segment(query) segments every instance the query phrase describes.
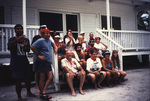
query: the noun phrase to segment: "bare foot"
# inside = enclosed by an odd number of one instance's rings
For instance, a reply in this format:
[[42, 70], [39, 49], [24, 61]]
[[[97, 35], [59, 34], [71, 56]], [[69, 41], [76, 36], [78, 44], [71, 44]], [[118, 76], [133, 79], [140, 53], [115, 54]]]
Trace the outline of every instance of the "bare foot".
[[85, 94], [82, 90], [78, 92], [82, 95], [86, 95]]
[[97, 84], [94, 85], [94, 86], [97, 91]]
[[20, 98], [19, 96], [17, 101], [23, 101], [21, 97]]
[[108, 88], [113, 88], [113, 86], [111, 85], [107, 85], [110, 87]]
[[37, 88], [36, 93], [40, 93], [40, 90], [38, 89]]
[[104, 89], [103, 88], [99, 83], [98, 86], [100, 89]]
[[72, 95], [72, 96], [76, 96], [76, 94], [73, 90]]
[[35, 97], [37, 96], [30, 92], [26, 94], [28, 95], [26, 96], [31, 97]]

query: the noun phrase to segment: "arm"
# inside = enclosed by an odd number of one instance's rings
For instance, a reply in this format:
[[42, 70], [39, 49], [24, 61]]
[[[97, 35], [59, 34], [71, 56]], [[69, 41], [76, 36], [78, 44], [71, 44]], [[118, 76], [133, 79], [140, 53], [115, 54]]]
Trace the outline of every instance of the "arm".
[[39, 56], [38, 51], [35, 47], [31, 46], [32, 51], [38, 56], [38, 58], [42, 60], [42, 61], [45, 60], [45, 56], [40, 55]]
[[111, 65], [113, 72], [115, 70], [114, 67], [112, 60], [110, 60]]
[[105, 48], [101, 50], [105, 51], [108, 47], [106, 46], [108, 45], [103, 44], [105, 43], [99, 42], [104, 45]]
[[53, 46], [55, 54], [57, 54], [57, 47], [54, 43]]
[[17, 43], [18, 42], [22, 40], [24, 40], [25, 36], [26, 35], [22, 35], [20, 36], [15, 40], [9, 43], [8, 46], [8, 50], [15, 48], [14, 47]]

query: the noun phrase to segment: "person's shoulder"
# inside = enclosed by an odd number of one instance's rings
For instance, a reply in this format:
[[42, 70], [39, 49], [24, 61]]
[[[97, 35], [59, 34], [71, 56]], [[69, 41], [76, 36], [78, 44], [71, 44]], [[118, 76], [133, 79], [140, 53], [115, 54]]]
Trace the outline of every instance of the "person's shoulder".
[[64, 58], [60, 61], [66, 61], [68, 59]]
[[91, 58], [88, 58], [87, 61], [91, 61]]

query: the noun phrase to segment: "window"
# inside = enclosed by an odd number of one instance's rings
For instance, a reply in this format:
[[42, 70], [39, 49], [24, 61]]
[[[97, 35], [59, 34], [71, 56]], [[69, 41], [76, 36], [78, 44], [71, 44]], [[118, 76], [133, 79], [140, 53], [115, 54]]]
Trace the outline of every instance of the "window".
[[[110, 28], [113, 28], [115, 30], [121, 30], [121, 18], [120, 17], [116, 17], [112, 16], [111, 18], [110, 16]], [[105, 28], [103, 29], [107, 29], [107, 17], [104, 15], [102, 15], [101, 18], [102, 25], [102, 29]]]
[[40, 25], [47, 25], [47, 28], [51, 30], [59, 31], [63, 31], [63, 27], [62, 14], [56, 13], [52, 13], [40, 12]]
[[67, 27], [66, 25], [67, 29], [71, 29], [73, 31], [77, 31], [78, 30], [77, 19], [77, 15], [72, 15], [66, 14], [66, 23]]
[[121, 30], [121, 18], [119, 17], [112, 17], [112, 28], [114, 28], [114, 30]]
[[2, 6], [0, 6], [0, 24], [4, 24], [4, 7]]

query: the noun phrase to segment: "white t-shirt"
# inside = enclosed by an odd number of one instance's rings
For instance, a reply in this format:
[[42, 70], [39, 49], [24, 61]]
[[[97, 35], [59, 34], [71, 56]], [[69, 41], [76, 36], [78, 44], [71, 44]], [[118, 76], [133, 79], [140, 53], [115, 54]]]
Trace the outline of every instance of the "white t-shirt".
[[[106, 48], [105, 47], [103, 44], [99, 43], [100, 44], [94, 43], [94, 47], [102, 49]], [[102, 56], [102, 50], [99, 50], [99, 52]]]
[[88, 58], [87, 61], [87, 66], [86, 70], [92, 71], [96, 71], [100, 68], [102, 68], [102, 66], [101, 62], [99, 58], [96, 58], [96, 61], [95, 61], [90, 58]]
[[61, 60], [61, 65], [63, 69], [65, 66], [69, 68], [72, 72], [77, 73], [78, 73], [78, 70], [76, 69], [78, 69], [80, 65], [76, 59], [74, 58], [73, 57], [71, 61], [72, 63], [71, 65], [70, 62], [65, 58]]

